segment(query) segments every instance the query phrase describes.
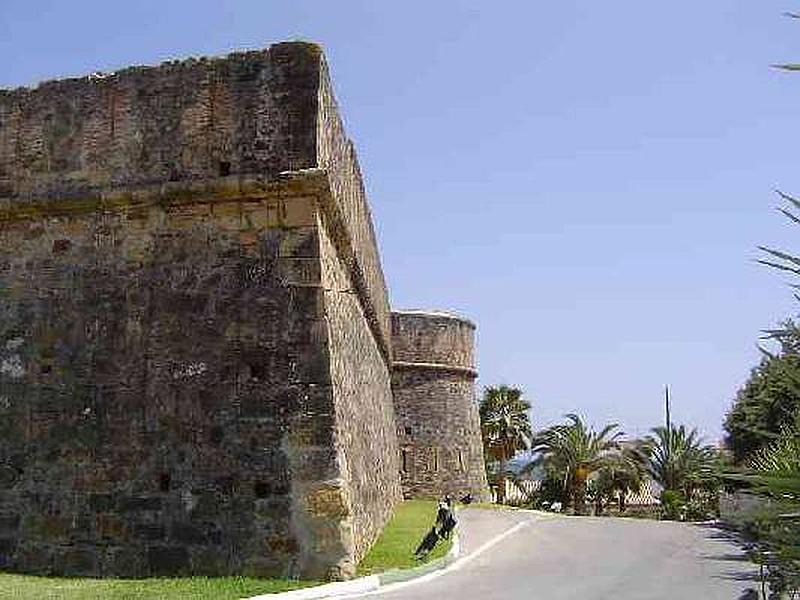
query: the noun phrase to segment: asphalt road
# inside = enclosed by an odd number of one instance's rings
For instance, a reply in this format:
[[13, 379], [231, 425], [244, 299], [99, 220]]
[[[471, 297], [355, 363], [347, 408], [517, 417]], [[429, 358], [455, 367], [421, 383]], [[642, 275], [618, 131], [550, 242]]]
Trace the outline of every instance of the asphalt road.
[[724, 532], [712, 526], [628, 519], [551, 516], [538, 518], [528, 513], [512, 513], [473, 509], [462, 512], [460, 527], [466, 553], [473, 552], [495, 536], [520, 521], [534, 519], [486, 551], [433, 579], [379, 592], [375, 597], [387, 600], [476, 600], [480, 599], [547, 600], [649, 600], [662, 599], [737, 600], [745, 597], [746, 589], [758, 587], [755, 567], [747, 561], [738, 545]]

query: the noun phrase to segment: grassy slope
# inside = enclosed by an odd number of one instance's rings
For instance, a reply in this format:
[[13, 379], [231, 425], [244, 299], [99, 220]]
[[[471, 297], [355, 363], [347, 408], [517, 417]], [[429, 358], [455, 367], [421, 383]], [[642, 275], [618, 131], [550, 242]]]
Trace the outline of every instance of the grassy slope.
[[358, 566], [358, 575], [373, 574], [396, 568], [410, 568], [446, 555], [452, 545], [452, 540], [441, 540], [424, 562], [414, 558], [413, 553], [421, 540], [435, 521], [437, 506], [436, 500], [408, 500], [398, 505], [392, 518], [376, 543]]
[[232, 600], [259, 594], [291, 590], [316, 584], [315, 582], [263, 579], [243, 577], [225, 577], [157, 578], [137, 580], [103, 580], [83, 578], [67, 578], [37, 577], [0, 573], [0, 599], [73, 600], [117, 600], [192, 599], [207, 598], [217, 600]]

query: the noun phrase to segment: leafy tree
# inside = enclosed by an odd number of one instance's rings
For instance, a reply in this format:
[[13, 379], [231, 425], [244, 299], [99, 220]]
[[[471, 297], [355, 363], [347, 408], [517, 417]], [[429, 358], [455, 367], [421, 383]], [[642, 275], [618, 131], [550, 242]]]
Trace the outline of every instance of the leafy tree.
[[624, 512], [626, 507], [626, 500], [629, 494], [636, 494], [640, 492], [647, 475], [645, 463], [642, 458], [643, 454], [637, 442], [632, 445], [622, 446], [619, 451], [609, 454], [598, 471], [594, 484], [595, 492], [595, 514], [602, 514], [605, 502], [616, 499], [620, 513]]
[[529, 448], [532, 435], [529, 413], [531, 407], [530, 403], [523, 399], [521, 390], [504, 385], [486, 388], [479, 409], [482, 437], [486, 457], [498, 463], [497, 478], [499, 489], [498, 501], [503, 502], [506, 484], [507, 464], [518, 452]]
[[794, 322], [786, 322], [783, 330], [769, 332], [774, 337], [780, 336], [782, 352], [776, 355], [766, 354], [758, 367], [753, 370], [748, 380], [738, 393], [724, 424], [727, 433], [726, 444], [733, 454], [734, 461], [738, 464], [742, 464], [753, 454], [773, 442], [779, 435], [782, 428], [791, 421], [792, 414], [800, 408], [800, 354], [786, 350], [795, 350], [797, 339], [794, 333], [795, 327]]
[[[538, 494], [540, 502], [546, 502], [551, 505], [555, 502], [559, 502], [563, 507], [567, 507], [570, 499], [569, 496], [570, 490], [566, 487], [563, 474], [554, 465], [544, 465], [543, 472], [544, 474]], [[523, 472], [528, 470], [528, 467], [524, 467]], [[529, 465], [531, 466], [536, 463], [535, 461]]]
[[[777, 355], [766, 352], [759, 366], [754, 369], [745, 385], [739, 390], [724, 424], [727, 433], [726, 444], [732, 452], [736, 464], [744, 464], [751, 455], [768, 446], [779, 436], [782, 428], [789, 423], [794, 412], [800, 409], [800, 329], [794, 321], [788, 320], [781, 324], [780, 328], [766, 332], [767, 338], [777, 341], [781, 347]], [[800, 275], [800, 257], [784, 251], [761, 246], [764, 257], [758, 262], [796, 277]], [[800, 207], [800, 201], [790, 195], [778, 192], [787, 205], [779, 209], [792, 223], [800, 224], [800, 218], [796, 214]], [[793, 288], [798, 289], [800, 285], [794, 284]], [[800, 300], [800, 293], [794, 296]]]
[[561, 474], [562, 486], [567, 503], [571, 502], [577, 514], [585, 514], [586, 510], [585, 503], [588, 479], [590, 475], [605, 466], [609, 459], [609, 453], [618, 448], [618, 439], [622, 434], [616, 423], [608, 425], [598, 432], [587, 426], [577, 414], [566, 414], [567, 423], [553, 426], [537, 434], [532, 449], [540, 455], [533, 464], [543, 464], [546, 469], [550, 469]]

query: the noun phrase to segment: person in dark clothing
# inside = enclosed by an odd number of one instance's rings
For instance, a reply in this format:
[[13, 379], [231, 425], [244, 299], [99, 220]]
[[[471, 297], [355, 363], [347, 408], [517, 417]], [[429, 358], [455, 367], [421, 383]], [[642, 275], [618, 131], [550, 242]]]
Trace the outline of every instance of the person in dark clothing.
[[457, 523], [455, 518], [452, 504], [452, 500], [449, 495], [446, 495], [442, 501], [440, 501], [437, 513], [436, 523], [439, 527], [438, 535], [444, 539], [449, 539], [450, 536]]
[[449, 539], [449, 538], [457, 523], [452, 511], [448, 511], [440, 528], [439, 532], [439, 536], [444, 539]]
[[438, 504], [436, 520], [435, 522], [437, 526], [442, 526], [446, 520], [448, 515], [451, 511], [449, 506], [445, 500], [441, 500]]

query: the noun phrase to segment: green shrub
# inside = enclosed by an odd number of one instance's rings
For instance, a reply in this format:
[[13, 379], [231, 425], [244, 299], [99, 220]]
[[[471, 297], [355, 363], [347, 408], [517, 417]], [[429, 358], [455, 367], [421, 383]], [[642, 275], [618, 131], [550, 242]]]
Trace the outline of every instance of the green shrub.
[[662, 517], [668, 520], [685, 520], [686, 516], [686, 502], [683, 496], [679, 491], [673, 490], [664, 490], [661, 495]]

